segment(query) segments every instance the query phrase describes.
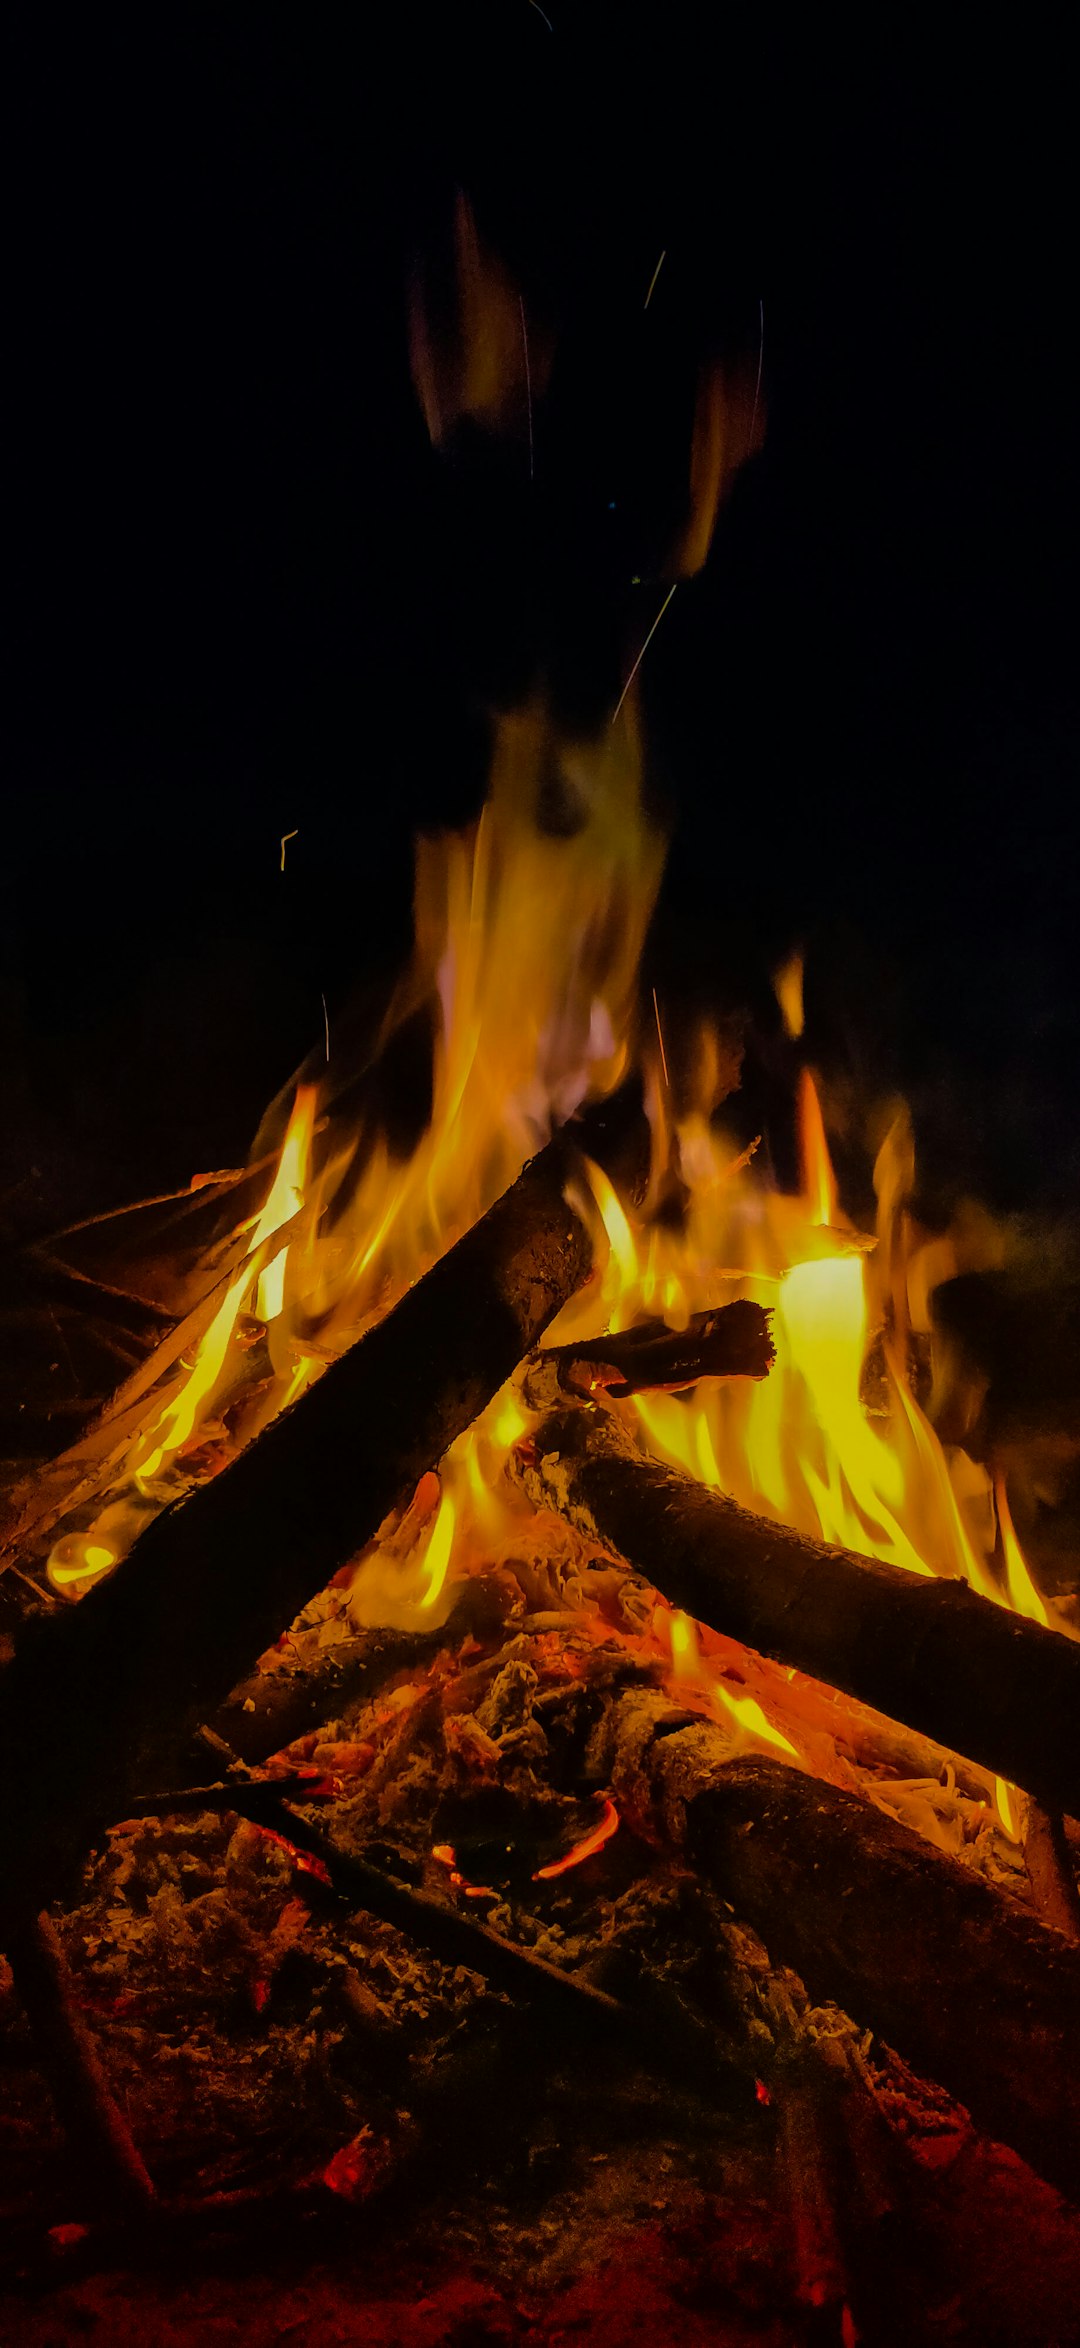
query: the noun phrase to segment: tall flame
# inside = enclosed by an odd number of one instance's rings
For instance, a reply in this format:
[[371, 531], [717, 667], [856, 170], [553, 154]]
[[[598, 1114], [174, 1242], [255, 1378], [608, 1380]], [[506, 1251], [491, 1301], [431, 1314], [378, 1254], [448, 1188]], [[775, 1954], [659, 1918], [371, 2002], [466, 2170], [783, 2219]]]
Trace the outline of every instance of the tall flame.
[[[52, 1554], [53, 1583], [75, 1595], [115, 1563], [148, 1515], [206, 1467], [191, 1464], [193, 1445], [217, 1444], [224, 1458], [300, 1392], [497, 1199], [553, 1128], [589, 1097], [610, 1092], [629, 1066], [638, 964], [663, 862], [663, 842], [642, 804], [637, 726], [632, 698], [617, 723], [595, 742], [561, 742], [538, 707], [499, 721], [488, 802], [470, 830], [417, 846], [414, 957], [386, 1012], [374, 1060], [417, 1032], [431, 1037], [431, 1113], [410, 1154], [398, 1156], [376, 1114], [336, 1116], [331, 1102], [316, 1144], [317, 1088], [302, 1082], [292, 1103], [266, 1201], [248, 1236], [247, 1251], [190, 1359], [164, 1385], [116, 1477], [107, 1509], [85, 1533], [63, 1536]], [[381, 1595], [401, 1619], [437, 1615], [453, 1565], [482, 1531], [492, 1535], [499, 1510], [492, 1493], [503, 1457], [524, 1422], [513, 1398], [505, 1395], [444, 1462], [442, 1499], [434, 1525]], [[243, 1377], [243, 1357], [256, 1349], [260, 1375]]]
[[[410, 1153], [399, 1156], [373, 1111], [347, 1119], [302, 1082], [291, 1105], [268, 1194], [222, 1297], [188, 1361], [162, 1383], [93, 1523], [61, 1533], [49, 1565], [55, 1586], [76, 1596], [121, 1557], [146, 1516], [235, 1450], [296, 1396], [489, 1206], [552, 1127], [590, 1095], [610, 1091], [630, 1064], [638, 966], [663, 852], [643, 809], [633, 704], [597, 743], [561, 744], [536, 708], [499, 723], [489, 801], [475, 826], [417, 851], [415, 958], [386, 1011], [375, 1059], [417, 1032], [431, 1036], [430, 1117]], [[963, 1575], [983, 1595], [1044, 1623], [1048, 1617], [1020, 1549], [1003, 1485], [963, 1453], [944, 1449], [910, 1375], [909, 1340], [928, 1328], [928, 1294], [957, 1260], [956, 1247], [918, 1232], [909, 1210], [915, 1170], [909, 1123], [896, 1114], [876, 1160], [877, 1233], [859, 1234], [841, 1208], [816, 1079], [803, 1067], [795, 1103], [800, 1180], [794, 1197], [764, 1187], [749, 1152], [723, 1144], [713, 1105], [731, 1085], [731, 1056], [707, 1037], [695, 1060], [691, 1106], [679, 1109], [654, 1000], [661, 1064], [648, 1082], [657, 1159], [644, 1208], [630, 1206], [599, 1167], [587, 1168], [597, 1275], [561, 1316], [558, 1337], [594, 1336], [658, 1314], [674, 1328], [737, 1292], [772, 1308], [777, 1362], [766, 1381], [703, 1381], [688, 1394], [641, 1393], [621, 1406], [647, 1448], [767, 1516], [921, 1574]], [[446, 1615], [455, 1578], [498, 1540], [512, 1508], [502, 1464], [529, 1422], [512, 1386], [448, 1452], [425, 1500], [359, 1561], [350, 1604], [356, 1621], [434, 1624]], [[671, 1619], [672, 1668], [692, 1677], [741, 1735], [774, 1748], [793, 1749], [754, 1698], [734, 1693], [702, 1663], [691, 1626]], [[802, 965], [794, 961], [776, 982], [791, 1037], [802, 1031]]]
[[[766, 1381], [704, 1381], [687, 1394], [640, 1393], [622, 1405], [645, 1446], [695, 1478], [803, 1532], [924, 1574], [962, 1575], [983, 1596], [1045, 1623], [1049, 1617], [1020, 1550], [1003, 1485], [964, 1453], [946, 1451], [910, 1381], [905, 1341], [910, 1327], [926, 1328], [926, 1289], [955, 1266], [939, 1239], [919, 1240], [906, 1210], [915, 1175], [910, 1126], [897, 1115], [876, 1161], [877, 1241], [854, 1231], [841, 1210], [817, 1085], [805, 1067], [796, 1094], [801, 1189], [795, 1198], [762, 1189], [745, 1156], [729, 1152], [698, 1112], [658, 1122], [662, 1150], [674, 1153], [687, 1194], [682, 1224], [633, 1222], [600, 1169], [588, 1169], [596, 1214], [598, 1280], [561, 1317], [556, 1334], [564, 1341], [595, 1332], [596, 1322], [614, 1331], [658, 1310], [673, 1328], [732, 1294], [746, 1294], [772, 1309], [776, 1362]], [[781, 987], [788, 1027], [797, 1032], [801, 1017], [801, 969], [789, 966]], [[867, 1378], [874, 1386], [874, 1409], [867, 1409]]]

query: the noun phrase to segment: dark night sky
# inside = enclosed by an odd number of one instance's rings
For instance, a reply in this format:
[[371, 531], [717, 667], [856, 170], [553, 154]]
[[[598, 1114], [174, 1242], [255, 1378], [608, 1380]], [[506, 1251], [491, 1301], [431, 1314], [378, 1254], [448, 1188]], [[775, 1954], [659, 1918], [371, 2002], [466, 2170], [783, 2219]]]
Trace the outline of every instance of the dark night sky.
[[[654, 764], [676, 808], [676, 838], [654, 954], [663, 975], [680, 951], [718, 996], [760, 993], [770, 959], [798, 933], [809, 939], [822, 1049], [850, 1049], [959, 1121], [986, 1152], [988, 1187], [1018, 1198], [1051, 1167], [1064, 1196], [1080, 1167], [1076, 1108], [1076, 475], [1071, 236], [1077, 201], [1064, 59], [1014, 39], [991, 54], [963, 31], [800, 32], [716, 23], [705, 50], [700, 7], [572, 7], [457, 4], [373, 23], [363, 12], [253, 9], [12, 14], [15, 158], [5, 269], [11, 598], [0, 1018], [8, 1104], [0, 1192], [37, 1161], [57, 1194], [89, 1203], [242, 1151], [260, 1108], [351, 989], [404, 946], [414, 826], [461, 819], [482, 792], [486, 707], [540, 656], [574, 645], [580, 694], [603, 702], [611, 605], [638, 564], [637, 531], [683, 457], [664, 428], [663, 336], [676, 382], [715, 336], [764, 307], [769, 439], [726, 508], [706, 574], [681, 588], [643, 671]], [[562, 312], [564, 439], [539, 416], [533, 486], [489, 458], [434, 457], [408, 380], [403, 291], [410, 260], [461, 183], [534, 302]], [[663, 248], [647, 367], [637, 304]], [[639, 590], [643, 636], [664, 589]]]

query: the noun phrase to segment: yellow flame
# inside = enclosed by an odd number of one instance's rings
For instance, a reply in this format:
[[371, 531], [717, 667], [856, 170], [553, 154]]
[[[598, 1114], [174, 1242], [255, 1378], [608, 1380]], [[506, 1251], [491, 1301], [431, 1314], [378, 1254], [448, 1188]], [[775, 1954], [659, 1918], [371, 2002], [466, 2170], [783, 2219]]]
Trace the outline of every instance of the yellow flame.
[[718, 1680], [715, 1684], [714, 1693], [745, 1733], [797, 1758], [797, 1748], [776, 1725], [770, 1722], [756, 1699], [750, 1696], [740, 1698], [735, 1696]]
[[238, 1316], [251, 1286], [251, 1271], [245, 1267], [231, 1284], [221, 1306], [199, 1344], [195, 1359], [179, 1392], [162, 1413], [148, 1439], [152, 1447], [137, 1460], [136, 1479], [140, 1486], [155, 1480], [166, 1460], [189, 1440], [206, 1402], [218, 1383]]
[[603, 1282], [605, 1298], [610, 1297], [615, 1310], [609, 1326], [616, 1328], [624, 1325], [618, 1313], [623, 1298], [633, 1294], [638, 1284], [638, 1251], [626, 1214], [608, 1177], [598, 1165], [585, 1159], [585, 1174], [598, 1209], [609, 1250], [609, 1261]]
[[444, 1488], [435, 1521], [422, 1561], [425, 1578], [425, 1587], [419, 1602], [422, 1609], [428, 1610], [435, 1605], [443, 1589], [449, 1565], [455, 1530], [456, 1514], [454, 1501], [448, 1489]]
[[1020, 1839], [1020, 1831], [1013, 1805], [1013, 1797], [1015, 1790], [1000, 1776], [995, 1776], [995, 1802], [1000, 1822], [1008, 1838], [1016, 1844]]
[[[391, 1141], [374, 1110], [329, 1122], [319, 1165], [312, 1166], [315, 1087], [300, 1086], [248, 1252], [189, 1362], [151, 1406], [95, 1529], [57, 1542], [49, 1571], [74, 1593], [116, 1560], [137, 1529], [123, 1508], [163, 1505], [176, 1455], [244, 1390], [237, 1320], [254, 1299], [267, 1332], [257, 1354], [263, 1397], [240, 1411], [242, 1440], [295, 1398], [493, 1202], [555, 1123], [617, 1083], [628, 1068], [639, 958], [661, 868], [662, 847], [644, 812], [633, 700], [596, 744], [562, 743], [537, 708], [500, 720], [488, 804], [470, 831], [418, 848], [413, 963], [388, 1006], [371, 1065], [430, 1041], [430, 1117], [411, 1150]], [[722, 1139], [715, 1111], [737, 1081], [737, 1055], [719, 1034], [701, 1036], [697, 1053], [653, 1070], [648, 1097], [657, 1161], [643, 1208], [631, 1208], [599, 1166], [586, 1167], [596, 1239], [596, 1276], [560, 1317], [559, 1337], [592, 1337], [658, 1314], [678, 1330], [696, 1313], [741, 1294], [772, 1308], [777, 1360], [767, 1380], [703, 1380], [689, 1395], [643, 1394], [622, 1405], [641, 1442], [707, 1485], [802, 1531], [925, 1573], [963, 1574], [981, 1592], [1043, 1623], [1048, 1618], [1016, 1540], [1004, 1492], [968, 1457], [944, 1449], [909, 1377], [909, 1340], [927, 1335], [935, 1282], [994, 1243], [970, 1215], [967, 1233], [921, 1234], [913, 1218], [914, 1158], [909, 1121], [896, 1114], [878, 1156], [876, 1242], [856, 1234], [841, 1209], [816, 1082], [805, 1068], [798, 1082], [799, 1189], [789, 1198], [759, 1180], [749, 1151]], [[508, 1389], [441, 1461], [438, 1513], [388, 1565], [364, 1556], [350, 1601], [374, 1620], [430, 1618], [451, 1581], [502, 1538], [514, 1508], [502, 1464], [530, 1423], [519, 1396]], [[795, 1750], [750, 1696], [732, 1696], [703, 1666], [694, 1630], [672, 1621], [672, 1669], [699, 1678], [744, 1734]], [[802, 964], [796, 956], [775, 979], [787, 1032], [803, 1032]]]
[[812, 1203], [812, 1219], [818, 1225], [834, 1226], [837, 1221], [837, 1192], [818, 1094], [811, 1072], [805, 1068], [800, 1073], [797, 1101], [797, 1116], [803, 1191]]
[[700, 1648], [696, 1628], [690, 1617], [680, 1609], [671, 1613], [668, 1625], [674, 1672], [676, 1677], [697, 1678], [700, 1670]]
[[[195, 1356], [184, 1381], [136, 1449], [133, 1464], [137, 1486], [142, 1490], [159, 1476], [168, 1461], [190, 1439], [221, 1379], [236, 1324], [252, 1286], [251, 1255], [293, 1217], [300, 1207], [314, 1120], [316, 1095], [313, 1087], [299, 1086], [268, 1197], [256, 1221], [246, 1261], [230, 1285], [223, 1302], [197, 1346]], [[273, 1318], [281, 1309], [287, 1248], [259, 1276], [258, 1291], [264, 1318]], [[263, 1290], [273, 1275], [277, 1275], [264, 1298]]]
[[[929, 1291], [965, 1258], [914, 1225], [907, 1207], [915, 1184], [913, 1146], [906, 1112], [894, 1113], [875, 1168], [878, 1203], [877, 1245], [852, 1230], [840, 1207], [816, 1086], [807, 1071], [799, 1087], [800, 1194], [792, 1199], [761, 1187], [746, 1153], [734, 1157], [699, 1112], [657, 1128], [661, 1148], [674, 1150], [688, 1197], [680, 1225], [636, 1223], [601, 1174], [589, 1174], [599, 1217], [600, 1278], [563, 1314], [559, 1334], [567, 1340], [620, 1328], [656, 1311], [681, 1328], [690, 1314], [740, 1293], [772, 1308], [776, 1363], [765, 1381], [703, 1381], [688, 1395], [639, 1393], [623, 1406], [649, 1449], [696, 1479], [808, 1534], [926, 1575], [963, 1576], [979, 1594], [1046, 1622], [1048, 1615], [1024, 1563], [1005, 1504], [995, 1509], [989, 1476], [967, 1453], [947, 1453], [909, 1383], [905, 1349], [910, 1329], [927, 1330]], [[979, 1229], [965, 1259], [987, 1260], [994, 1237]], [[875, 1413], [868, 1410], [864, 1386], [869, 1374], [875, 1383]], [[1005, 1582], [993, 1561], [999, 1525]]]
[[677, 1680], [696, 1682], [706, 1689], [714, 1705], [719, 1704], [747, 1736], [798, 1758], [797, 1748], [767, 1716], [756, 1699], [749, 1695], [740, 1697], [733, 1694], [718, 1675], [711, 1671], [702, 1653], [696, 1625], [684, 1611], [674, 1609], [668, 1618], [667, 1627], [671, 1650], [673, 1673]]
[[504, 1398], [495, 1404], [492, 1425], [492, 1430], [495, 1441], [503, 1451], [509, 1451], [528, 1429], [529, 1415], [520, 1397], [513, 1389], [506, 1391]]
[[81, 1585], [86, 1586], [111, 1569], [117, 1562], [116, 1552], [90, 1535], [66, 1536], [54, 1546], [47, 1563], [47, 1577], [51, 1584], [60, 1591], [67, 1591]]
[[1021, 1547], [1015, 1532], [1003, 1477], [999, 1477], [994, 1484], [994, 1496], [1003, 1549], [1008, 1597], [1013, 1611], [1046, 1626], [1049, 1620], [1046, 1608], [1032, 1581]]
[[[270, 1193], [254, 1229], [250, 1252], [294, 1218], [303, 1206], [317, 1098], [316, 1087], [302, 1084], [298, 1090]], [[277, 1318], [283, 1307], [286, 1264], [289, 1251], [287, 1247], [281, 1250], [260, 1276], [257, 1289], [256, 1313], [266, 1323]]]

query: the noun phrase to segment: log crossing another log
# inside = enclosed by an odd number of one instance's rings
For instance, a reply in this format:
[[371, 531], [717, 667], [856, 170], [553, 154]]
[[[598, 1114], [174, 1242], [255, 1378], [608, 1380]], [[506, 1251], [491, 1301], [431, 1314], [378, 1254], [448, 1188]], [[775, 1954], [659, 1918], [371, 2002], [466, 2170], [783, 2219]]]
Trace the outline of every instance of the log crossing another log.
[[6, 1797], [0, 1824], [0, 1901], [42, 1907], [102, 1823], [122, 1815], [132, 1794], [161, 1786], [178, 1767], [184, 1741], [337, 1568], [347, 1561], [484, 1408], [589, 1271], [592, 1251], [586, 1229], [564, 1197], [573, 1159], [558, 1138], [538, 1155], [494, 1207], [362, 1338], [220, 1475], [157, 1517], [108, 1581], [71, 1610], [29, 1630], [0, 1680], [0, 1778]]
[[832, 1999], [966, 2105], [978, 2127], [1017, 2150], [1033, 2167], [1074, 2199], [1080, 2197], [1080, 1949], [1026, 1915], [987, 1882], [858, 1798], [776, 1762], [748, 1759], [730, 1765], [690, 1804], [689, 1855], [760, 1934], [774, 1960], [792, 1965], [815, 1996]]
[[964, 1581], [930, 1578], [823, 1543], [747, 1511], [731, 1499], [640, 1453], [615, 1413], [584, 1402], [551, 1415], [519, 1453], [517, 1471], [534, 1502], [557, 1508], [581, 1529], [611, 1545], [677, 1608], [756, 1651], [827, 1682], [1034, 1794], [1049, 1807], [1080, 1817], [1080, 1645], [976, 1595]]
[[686, 1727], [672, 1703], [633, 1691], [612, 1707], [609, 1775], [628, 1815], [647, 1804], [661, 1839], [674, 1845], [761, 1937], [774, 1964], [790, 1965], [818, 2001], [832, 2001], [967, 2106], [978, 2127], [1017, 2150], [1034, 2168], [1075, 2199], [1080, 2192], [1080, 1948], [1027, 1915], [1013, 1899], [856, 1795], [830, 1786], [779, 1760], [731, 1756], [726, 1732], [706, 1720]]

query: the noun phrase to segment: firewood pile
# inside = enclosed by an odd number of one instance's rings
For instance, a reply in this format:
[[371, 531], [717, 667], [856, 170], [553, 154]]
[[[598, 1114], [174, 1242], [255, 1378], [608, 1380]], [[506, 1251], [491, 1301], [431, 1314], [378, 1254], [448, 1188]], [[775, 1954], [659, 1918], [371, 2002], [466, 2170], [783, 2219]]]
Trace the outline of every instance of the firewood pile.
[[[577, 2327], [622, 2340], [638, 2307], [653, 2337], [872, 2340], [1067, 2339], [1080, 2290], [1080, 1928], [1075, 1869], [1080, 1646], [950, 1580], [927, 1581], [764, 1520], [644, 1453], [631, 1409], [634, 1394], [770, 1374], [769, 1316], [743, 1299], [674, 1333], [654, 1324], [543, 1349], [544, 1330], [590, 1274], [591, 1242], [574, 1203], [574, 1143], [562, 1139], [296, 1402], [145, 1526], [116, 1568], [74, 1606], [54, 1596], [41, 1567], [58, 1531], [101, 1485], [154, 1383], [206, 1325], [245, 1248], [229, 1186], [152, 1210], [170, 1231], [154, 1329], [128, 1335], [129, 1376], [62, 1452], [10, 1481], [4, 1579], [21, 1617], [0, 1685], [3, 1786], [4, 2290], [25, 2313], [45, 2292], [85, 2311], [109, 2271], [220, 2273], [253, 2256], [267, 2277], [298, 2258], [343, 2261], [376, 2337], [561, 2338]], [[429, 1537], [446, 1448], [507, 1391], [518, 1413], [497, 1526], [424, 1619], [368, 1624], [358, 1596], [375, 1568], [397, 1572]], [[1013, 1786], [1013, 1834], [993, 1804], [996, 1776]]]

